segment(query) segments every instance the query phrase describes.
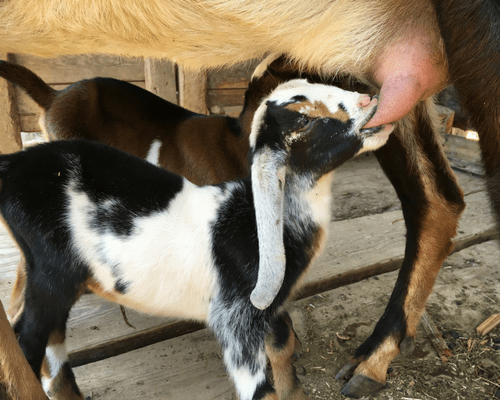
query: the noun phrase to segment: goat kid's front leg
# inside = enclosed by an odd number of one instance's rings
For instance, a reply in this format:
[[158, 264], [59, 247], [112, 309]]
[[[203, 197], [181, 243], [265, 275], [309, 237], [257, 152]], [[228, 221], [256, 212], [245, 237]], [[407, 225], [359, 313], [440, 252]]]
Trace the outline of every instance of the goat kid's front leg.
[[433, 101], [429, 100], [419, 105], [411, 116], [399, 123], [386, 145], [376, 152], [377, 159], [396, 190], [401, 202], [407, 230], [405, 257], [394, 289], [386, 309], [371, 335], [357, 350], [350, 362], [337, 374], [337, 378], [351, 378], [341, 392], [347, 396], [357, 398], [361, 396], [373, 394], [385, 386], [386, 372], [391, 360], [400, 354], [409, 355], [414, 347], [414, 339], [420, 318], [424, 311], [427, 298], [431, 293], [438, 273], [444, 260], [449, 254], [452, 248], [451, 238], [455, 235], [459, 217], [464, 208], [463, 195], [443, 153], [437, 134]]
[[42, 364], [41, 373], [41, 381], [44, 389], [51, 400], [82, 400], [83, 396], [79, 389], [73, 372], [69, 363], [65, 341], [65, 329], [57, 329], [50, 335], [48, 344], [46, 350], [46, 354]]

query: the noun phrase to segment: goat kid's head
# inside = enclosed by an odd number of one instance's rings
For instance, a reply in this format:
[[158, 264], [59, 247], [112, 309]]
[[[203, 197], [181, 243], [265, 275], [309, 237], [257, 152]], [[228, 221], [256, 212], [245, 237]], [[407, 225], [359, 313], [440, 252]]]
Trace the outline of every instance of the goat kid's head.
[[258, 280], [250, 298], [253, 305], [259, 309], [265, 309], [271, 304], [281, 288], [284, 279], [286, 262], [283, 240], [283, 212], [285, 179], [287, 172], [319, 179], [323, 175], [332, 171], [346, 161], [363, 152], [377, 149], [386, 143], [393, 126], [388, 125], [367, 129], [361, 129], [375, 113], [378, 100], [367, 95], [343, 90], [337, 87], [319, 84], [311, 84], [304, 80], [293, 80], [280, 85], [264, 100], [256, 112], [254, 117], [250, 139], [252, 158], [251, 172], [259, 242], [259, 263]]

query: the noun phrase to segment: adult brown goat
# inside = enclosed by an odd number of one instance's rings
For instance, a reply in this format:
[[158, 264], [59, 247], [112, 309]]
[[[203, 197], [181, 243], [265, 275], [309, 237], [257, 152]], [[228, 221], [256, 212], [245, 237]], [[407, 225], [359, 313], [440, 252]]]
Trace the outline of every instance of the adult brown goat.
[[350, 74], [381, 94], [378, 112], [366, 126], [375, 126], [401, 119], [386, 145], [375, 154], [401, 199], [407, 230], [406, 254], [395, 288], [385, 312], [372, 334], [360, 347], [351, 361], [337, 376], [351, 378], [343, 390], [344, 395], [355, 396], [373, 393], [384, 386], [387, 366], [397, 354], [410, 352], [418, 323], [442, 262], [449, 252], [459, 216], [464, 206], [462, 193], [447, 163], [436, 137], [431, 100], [421, 101], [445, 86], [450, 76], [479, 134], [489, 189], [496, 214], [500, 216], [498, 110], [500, 98], [499, 32], [493, 28], [500, 23], [500, 7], [492, 0], [471, 2], [467, 0], [369, 0], [365, 1], [291, 0], [284, 2], [219, 0], [195, 1], [167, 0], [124, 0], [109, 2], [94, 0], [48, 0], [33, 2], [26, 0], [5, 0], [0, 7], [0, 47], [1, 51], [49, 56], [64, 54], [104, 52], [123, 55], [164, 57], [194, 68], [228, 65], [272, 52], [286, 54], [303, 67], [326, 75], [340, 73]]

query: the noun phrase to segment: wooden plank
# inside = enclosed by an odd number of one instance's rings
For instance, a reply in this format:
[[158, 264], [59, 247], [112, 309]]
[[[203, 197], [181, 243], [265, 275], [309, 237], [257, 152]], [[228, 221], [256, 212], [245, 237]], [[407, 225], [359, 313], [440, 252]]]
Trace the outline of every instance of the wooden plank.
[[207, 77], [206, 72], [189, 71], [181, 67], [178, 68], [179, 105], [192, 111], [203, 114], [208, 114], [207, 99], [206, 100], [207, 92]]
[[220, 346], [209, 330], [203, 330], [193, 334], [124, 354], [114, 358], [79, 367], [74, 369], [76, 380], [85, 396], [102, 400], [126, 399], [143, 400], [159, 399], [174, 400], [232, 400], [236, 399], [233, 385], [224, 368], [220, 353]]
[[207, 86], [208, 90], [217, 89], [222, 89], [235, 88], [244, 89], [247, 87], [252, 75], [260, 60], [254, 60], [247, 63], [237, 65], [231, 68], [214, 70], [209, 72], [207, 76]]
[[484, 336], [486, 335], [494, 329], [499, 325], [500, 325], [500, 313], [497, 313], [492, 315], [488, 318], [476, 328], [477, 335], [478, 334]]
[[145, 88], [155, 94], [172, 103], [178, 104], [175, 65], [169, 61], [161, 60], [157, 60], [150, 58], [146, 58], [144, 61]]
[[243, 107], [244, 106], [229, 106], [221, 107], [217, 105], [215, 106], [210, 107], [210, 111], [211, 115], [226, 115], [234, 118], [238, 118], [242, 111]]
[[40, 400], [48, 400], [39, 381], [37, 379], [26, 359], [18, 343], [15, 335], [10, 325], [6, 315], [1, 300], [0, 303], [0, 398], [3, 400], [21, 400], [25, 399]]
[[207, 105], [209, 108], [217, 105], [222, 107], [231, 106], [243, 106], [246, 88], [242, 89], [231, 89], [209, 90], [207, 93]]
[[[308, 274], [298, 299], [347, 284], [353, 283], [374, 275], [391, 271], [399, 268], [403, 258], [406, 239], [403, 216], [401, 211], [395, 211], [381, 214], [359, 218], [352, 220], [338, 221], [332, 224], [325, 250], [311, 269]], [[471, 245], [496, 238], [497, 234], [494, 220], [489, 209], [487, 196], [485, 192], [472, 193], [466, 198], [467, 206], [459, 224], [458, 234], [453, 241], [455, 245], [455, 251]]]
[[437, 352], [442, 362], [447, 362], [449, 358], [453, 355], [447, 344], [442, 337], [441, 333], [432, 320], [426, 311], [425, 311], [421, 318], [420, 323], [424, 329], [434, 348]]
[[141, 58], [127, 58], [101, 54], [97, 55], [66, 56], [55, 58], [43, 58], [19, 54], [15, 56], [15, 61], [31, 70], [41, 77], [44, 81], [50, 84], [68, 84], [76, 82], [83, 79], [87, 79], [97, 77], [110, 77], [130, 81], [144, 81], [144, 60]]
[[[20, 121], [17, 113], [15, 93], [13, 85], [4, 79], [0, 79], [0, 133], [0, 153], [4, 154], [22, 150], [21, 129]], [[0, 54], [1, 59], [6, 59], [11, 61], [12, 57], [10, 54]]]

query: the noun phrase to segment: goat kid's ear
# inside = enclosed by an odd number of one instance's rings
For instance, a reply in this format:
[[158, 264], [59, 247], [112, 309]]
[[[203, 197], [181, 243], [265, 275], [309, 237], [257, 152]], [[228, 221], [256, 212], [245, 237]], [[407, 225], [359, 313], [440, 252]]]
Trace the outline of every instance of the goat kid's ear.
[[264, 146], [254, 157], [251, 169], [252, 187], [256, 216], [259, 250], [259, 267], [257, 283], [251, 294], [250, 299], [253, 305], [260, 310], [264, 310], [273, 302], [281, 287], [284, 279], [286, 262], [283, 238], [283, 210], [286, 167], [284, 165], [284, 158], [280, 157], [278, 151], [272, 151], [268, 146]]

